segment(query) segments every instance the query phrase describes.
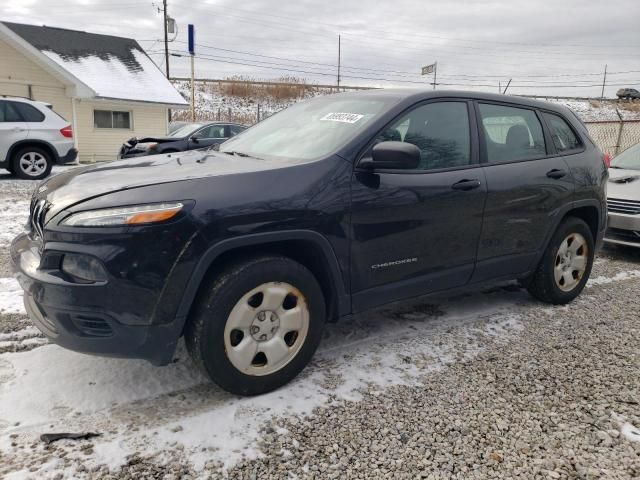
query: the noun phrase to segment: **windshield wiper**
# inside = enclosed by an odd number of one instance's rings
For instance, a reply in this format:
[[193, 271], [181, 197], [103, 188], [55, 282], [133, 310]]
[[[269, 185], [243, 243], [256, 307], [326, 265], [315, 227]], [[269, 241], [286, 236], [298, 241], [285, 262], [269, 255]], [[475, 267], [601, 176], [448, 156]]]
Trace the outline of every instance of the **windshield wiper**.
[[256, 157], [243, 152], [235, 151], [224, 151], [223, 153], [230, 155], [234, 155], [242, 157], [247, 157], [254, 158], [260, 160], [262, 160], [258, 157]]

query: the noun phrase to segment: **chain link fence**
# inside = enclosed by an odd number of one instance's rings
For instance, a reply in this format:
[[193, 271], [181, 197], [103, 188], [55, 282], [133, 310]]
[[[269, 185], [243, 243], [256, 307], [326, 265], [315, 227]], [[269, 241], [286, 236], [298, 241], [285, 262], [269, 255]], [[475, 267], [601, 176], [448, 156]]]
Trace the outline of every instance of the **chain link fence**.
[[221, 107], [207, 114], [198, 116], [200, 121], [220, 121], [244, 124], [249, 126], [259, 122], [272, 115], [278, 112], [280, 110], [267, 108], [261, 104], [255, 104], [254, 108], [245, 108], [239, 111], [227, 106], [227, 108]]
[[640, 120], [625, 120], [621, 121], [599, 121], [585, 122], [588, 130], [592, 138], [602, 151], [614, 156], [633, 145], [640, 142]]

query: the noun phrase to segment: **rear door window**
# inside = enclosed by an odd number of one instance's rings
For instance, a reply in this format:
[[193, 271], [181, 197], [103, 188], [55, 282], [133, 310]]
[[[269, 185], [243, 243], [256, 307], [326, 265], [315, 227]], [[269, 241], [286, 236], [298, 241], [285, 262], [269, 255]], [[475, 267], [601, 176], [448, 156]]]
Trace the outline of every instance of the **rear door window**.
[[579, 138], [565, 120], [561, 117], [557, 115], [545, 112], [544, 111], [543, 115], [551, 134], [554, 145], [558, 153], [561, 153], [573, 151], [581, 149], [582, 145]]
[[523, 108], [491, 104], [479, 103], [479, 107], [486, 146], [487, 156], [487, 162], [492, 163], [526, 160], [544, 157], [546, 152], [543, 130], [535, 111]]
[[26, 122], [43, 122], [45, 118], [45, 115], [37, 109], [31, 105], [25, 103], [17, 102], [7, 102], [12, 104], [22, 118]]

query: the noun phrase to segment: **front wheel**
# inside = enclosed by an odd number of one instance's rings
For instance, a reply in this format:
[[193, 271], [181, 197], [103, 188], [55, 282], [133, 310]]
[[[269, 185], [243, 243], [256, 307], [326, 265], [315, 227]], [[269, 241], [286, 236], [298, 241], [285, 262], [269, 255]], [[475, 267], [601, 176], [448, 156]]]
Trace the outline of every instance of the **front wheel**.
[[321, 289], [312, 273], [304, 266], [286, 257], [263, 256], [232, 265], [213, 279], [199, 298], [193, 318], [189, 321], [185, 335], [187, 347], [194, 360], [215, 383], [229, 392], [242, 395], [254, 395], [268, 392], [278, 388], [293, 379], [309, 362], [320, 341], [325, 320], [325, 303]]
[[587, 224], [581, 219], [574, 217], [569, 217], [561, 223], [548, 245], [528, 287], [528, 291], [536, 298], [547, 303], [558, 304], [565, 304], [571, 301], [581, 293], [589, 277], [592, 268], [595, 251], [593, 235]]

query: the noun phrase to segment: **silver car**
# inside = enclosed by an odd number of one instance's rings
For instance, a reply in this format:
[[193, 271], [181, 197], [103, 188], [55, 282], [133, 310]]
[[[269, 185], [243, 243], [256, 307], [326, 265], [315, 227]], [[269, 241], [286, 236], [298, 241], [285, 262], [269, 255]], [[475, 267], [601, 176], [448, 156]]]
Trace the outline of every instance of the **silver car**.
[[48, 176], [54, 164], [63, 164], [75, 162], [78, 152], [74, 145], [72, 128], [68, 121], [53, 111], [50, 104], [17, 97], [0, 97], [0, 167], [8, 170], [23, 179], [37, 180]]
[[605, 242], [640, 247], [640, 144], [636, 144], [617, 156], [611, 161], [610, 172], [610, 177], [607, 188], [608, 214], [608, 228], [604, 238]]

